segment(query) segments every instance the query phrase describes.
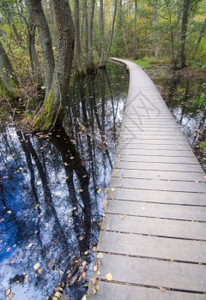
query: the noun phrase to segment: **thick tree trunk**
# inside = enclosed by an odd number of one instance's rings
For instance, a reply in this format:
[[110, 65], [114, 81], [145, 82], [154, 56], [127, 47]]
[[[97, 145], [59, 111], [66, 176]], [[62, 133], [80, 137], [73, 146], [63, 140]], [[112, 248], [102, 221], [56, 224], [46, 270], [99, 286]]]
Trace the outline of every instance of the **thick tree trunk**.
[[179, 66], [180, 68], [184, 68], [186, 65], [186, 58], [185, 49], [186, 43], [187, 29], [189, 17], [189, 12], [190, 8], [191, 0], [184, 0], [183, 7], [182, 25], [180, 41], [180, 53], [179, 57], [180, 61], [179, 62]]
[[39, 35], [39, 41], [41, 46], [43, 58], [45, 77], [46, 94], [47, 96], [49, 92], [52, 84], [52, 82], [54, 71], [54, 66], [55, 66], [53, 53], [52, 46], [52, 42], [50, 33], [47, 21], [46, 20], [42, 7], [41, 2], [41, 0], [26, 0], [27, 5], [32, 15], [32, 19], [34, 20], [35, 24], [37, 27]]
[[35, 78], [37, 82], [42, 82], [42, 77], [40, 65], [38, 57], [35, 46], [35, 40], [36, 26], [33, 21], [32, 19], [32, 15], [30, 10], [28, 6], [28, 22], [27, 20], [28, 32], [27, 41], [29, 53], [30, 61], [32, 70], [34, 74]]
[[74, 46], [75, 35], [74, 30], [74, 26], [71, 14], [70, 7], [67, 1], [63, 0], [51, 0], [53, 6], [55, 17], [57, 32], [57, 56], [51, 90], [46, 98], [45, 98], [43, 106], [38, 115], [35, 121], [34, 127], [38, 129], [45, 130], [50, 130], [55, 127], [61, 126], [66, 104], [67, 104], [69, 83], [70, 79], [73, 58]]
[[77, 69], [80, 74], [82, 71], [82, 62], [81, 51], [80, 34], [80, 26], [79, 9], [79, 0], [74, 0], [74, 19], [75, 31], [75, 35], [76, 55], [76, 59]]
[[12, 66], [8, 57], [0, 40], [0, 74], [1, 80], [6, 88], [7, 90], [11, 91], [16, 87], [18, 86], [18, 80], [16, 76]]

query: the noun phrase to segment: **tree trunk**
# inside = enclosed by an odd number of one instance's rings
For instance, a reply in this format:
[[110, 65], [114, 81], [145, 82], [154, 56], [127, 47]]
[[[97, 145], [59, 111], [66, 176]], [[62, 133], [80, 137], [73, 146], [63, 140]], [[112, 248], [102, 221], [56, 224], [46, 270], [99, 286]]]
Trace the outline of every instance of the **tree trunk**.
[[101, 56], [100, 61], [101, 65], [104, 65], [104, 48], [105, 44], [104, 27], [104, 11], [103, 0], [100, 0], [100, 19], [99, 17], [100, 23], [100, 50]]
[[138, 53], [137, 55], [138, 50], [138, 46], [137, 31], [137, 14], [138, 4], [137, 0], [133, 1], [135, 2], [135, 10], [134, 14], [135, 12], [134, 21], [134, 47], [133, 45], [134, 51], [134, 55], [133, 53], [134, 59], [138, 59]]
[[203, 25], [198, 38], [195, 49], [193, 56], [193, 60], [194, 60], [198, 50], [200, 44], [205, 32], [206, 28], [206, 17], [203, 24]]
[[85, 0], [84, 3], [83, 11], [84, 21], [85, 25], [84, 26], [85, 31], [84, 29], [85, 42], [85, 46], [86, 60], [86, 64], [88, 64], [89, 58], [89, 52], [88, 37], [88, 30], [89, 32], [88, 25], [88, 13], [87, 4], [87, 0]]
[[41, 82], [42, 82], [42, 77], [40, 65], [37, 53], [35, 47], [35, 40], [36, 26], [33, 21], [32, 18], [31, 10], [27, 6], [28, 12], [28, 22], [27, 20], [28, 32], [27, 41], [29, 52], [30, 61], [32, 70], [34, 74], [35, 78], [38, 83]]
[[88, 64], [92, 66], [93, 64], [93, 24], [94, 12], [95, 4], [95, 0], [91, 0], [90, 5], [89, 13], [88, 24]]
[[32, 17], [38, 30], [39, 36], [39, 41], [41, 46], [43, 58], [44, 69], [45, 75], [45, 80], [46, 94], [47, 96], [51, 88], [54, 71], [54, 66], [55, 66], [53, 53], [52, 46], [52, 41], [47, 21], [46, 20], [43, 9], [42, 10], [41, 0], [26, 0], [27, 5], [29, 10], [31, 11]]
[[56, 127], [61, 126], [65, 109], [66, 104], [67, 104], [69, 84], [71, 72], [73, 58], [74, 46], [75, 35], [74, 30], [74, 26], [68, 1], [62, 0], [51, 0], [54, 10], [57, 32], [57, 56], [54, 73], [51, 89], [49, 93], [45, 98], [43, 106], [38, 115], [35, 121], [34, 127], [37, 129], [46, 130], [50, 130]]
[[75, 31], [75, 35], [76, 55], [76, 59], [77, 69], [80, 74], [82, 71], [82, 63], [81, 52], [80, 35], [80, 27], [79, 10], [79, 0], [74, 0], [74, 19]]
[[154, 0], [153, 17], [153, 28], [154, 26], [153, 37], [154, 52], [154, 56], [157, 57], [158, 57], [158, 39], [157, 28], [156, 28], [158, 20], [158, 0]]
[[187, 32], [187, 28], [189, 17], [189, 13], [191, 0], [184, 0], [183, 7], [182, 25], [180, 41], [180, 53], [179, 57], [180, 61], [179, 62], [179, 66], [181, 69], [185, 67], [186, 65], [186, 57], [185, 50], [186, 40]]
[[8, 57], [0, 40], [0, 74], [1, 80], [8, 91], [12, 91], [14, 88], [18, 86], [18, 80], [16, 76], [12, 66]]
[[107, 54], [105, 62], [106, 60], [106, 63], [109, 57], [112, 45], [113, 38], [114, 34], [114, 30], [116, 17], [117, 11], [117, 6], [118, 0], [115, 0], [114, 7], [114, 11], [112, 25], [110, 38], [109, 43]]

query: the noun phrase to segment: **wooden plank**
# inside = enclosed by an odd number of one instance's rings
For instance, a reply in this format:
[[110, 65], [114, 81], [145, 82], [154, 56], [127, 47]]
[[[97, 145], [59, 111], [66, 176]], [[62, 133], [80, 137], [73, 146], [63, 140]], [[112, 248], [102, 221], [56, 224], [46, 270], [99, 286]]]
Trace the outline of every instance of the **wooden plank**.
[[126, 165], [125, 168], [117, 169], [116, 167], [113, 171], [113, 177], [124, 178], [153, 179], [165, 180], [186, 181], [191, 181], [195, 182], [199, 181], [202, 182], [206, 182], [205, 178], [206, 178], [205, 174], [203, 172], [201, 173], [189, 172], [184, 172], [158, 171], [142, 170], [126, 169]]
[[146, 162], [150, 163], [154, 162], [159, 163], [168, 163], [175, 164], [173, 163], [183, 164], [187, 164], [200, 165], [194, 157], [178, 157], [164, 156], [158, 157], [160, 156], [150, 156], [138, 155], [130, 154], [132, 155], [127, 154], [121, 155], [120, 153], [116, 160], [126, 161], [129, 162], [129, 161], [134, 162]]
[[146, 286], [165, 287], [169, 289], [175, 289], [177, 290], [206, 292], [206, 265], [201, 265], [163, 261], [151, 259], [138, 258], [119, 255], [104, 254], [104, 260], [108, 263], [104, 264], [103, 262], [101, 269], [101, 274], [97, 277], [105, 280], [108, 273], [112, 274], [113, 281], [132, 284], [142, 285]]
[[173, 145], [151, 144], [148, 142], [147, 142], [143, 144], [131, 144], [125, 145], [124, 149], [138, 149], [142, 150], [147, 149], [148, 151], [151, 150], [163, 150], [176, 151], [186, 152], [191, 152], [191, 149], [188, 144], [185, 148], [185, 145]]
[[198, 221], [206, 222], [206, 207], [195, 207], [185, 206], [162, 204], [156, 203], [134, 202], [123, 200], [124, 201], [114, 200], [109, 200], [108, 202], [107, 213], [113, 213], [125, 215], [142, 216], [172, 219]]
[[187, 172], [198, 172], [202, 174], [202, 170], [203, 171], [199, 164], [183, 164], [175, 163], [155, 162], [139, 162], [123, 161], [117, 160], [114, 167], [125, 168], [137, 170], [146, 170], [157, 171], [155, 170], [164, 171], [168, 171]]
[[161, 219], [155, 218], [139, 217], [119, 215], [111, 214], [107, 214], [103, 223], [102, 228], [104, 230], [138, 234], [151, 235], [162, 237], [179, 238], [183, 239], [202, 240], [206, 241], [206, 227], [204, 223], [195, 222], [189, 221], [182, 221]]
[[108, 194], [108, 198], [116, 200], [116, 199], [134, 201], [139, 201], [150, 202], [163, 203], [167, 204], [169, 203], [173, 205], [175, 204], [184, 205], [190, 205], [197, 206], [199, 205], [206, 206], [206, 198], [204, 194], [197, 194], [180, 192], [156, 191], [144, 190], [144, 192], [141, 190], [127, 189], [123, 189], [119, 188], [114, 190], [110, 190]]
[[[194, 158], [194, 154], [190, 151], [189, 150], [187, 151], [167, 150], [163, 149], [165, 150], [157, 149], [159, 150], [144, 149], [140, 149], [136, 148], [130, 149], [124, 148], [123, 151], [119, 152], [122, 157], [125, 153], [127, 156], [129, 152], [129, 155], [147, 156], [161, 156], [178, 157], [190, 157]], [[118, 157], [118, 152], [117, 155]]]
[[189, 182], [184, 182], [176, 181], [178, 182], [171, 181], [151, 180], [142, 179], [124, 178], [124, 180], [120, 180], [116, 178], [112, 178], [111, 185], [111, 187], [121, 187], [138, 189], [147, 190], [171, 191], [187, 192], [200, 193], [205, 193], [205, 198], [206, 196], [206, 184], [202, 182], [193, 183], [193, 182], [187, 183]]
[[157, 289], [151, 287], [131, 286], [124, 284], [119, 284], [110, 282], [98, 281], [99, 291], [95, 294], [95, 296], [91, 286], [87, 298], [89, 300], [103, 300], [101, 299], [110, 300], [148, 300], [205, 300], [206, 296], [201, 294], [192, 293], [186, 292], [182, 292], [165, 290], [160, 287]]
[[114, 232], [101, 232], [100, 237], [100, 242], [97, 250], [100, 252], [104, 252], [125, 255], [140, 257], [151, 258], [165, 259], [171, 261], [191, 262], [196, 263], [206, 263], [206, 242], [200, 241], [196, 241], [194, 249], [194, 242], [189, 240], [182, 240], [156, 237], [135, 235], [136, 234], [126, 234]]

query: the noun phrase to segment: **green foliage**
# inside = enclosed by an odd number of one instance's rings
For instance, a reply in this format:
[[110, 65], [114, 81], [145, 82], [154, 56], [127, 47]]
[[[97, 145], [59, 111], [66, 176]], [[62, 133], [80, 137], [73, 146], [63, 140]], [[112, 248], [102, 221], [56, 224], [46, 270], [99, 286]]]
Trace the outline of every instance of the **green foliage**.
[[195, 102], [194, 103], [196, 107], [203, 110], [204, 109], [206, 109], [206, 98], [205, 94], [202, 93], [200, 96], [195, 98]]
[[200, 149], [204, 151], [205, 149], [206, 151], [206, 140], [200, 143]]
[[150, 65], [148, 61], [140, 60], [133, 60], [133, 62], [140, 66], [144, 68], [146, 68], [150, 67]]

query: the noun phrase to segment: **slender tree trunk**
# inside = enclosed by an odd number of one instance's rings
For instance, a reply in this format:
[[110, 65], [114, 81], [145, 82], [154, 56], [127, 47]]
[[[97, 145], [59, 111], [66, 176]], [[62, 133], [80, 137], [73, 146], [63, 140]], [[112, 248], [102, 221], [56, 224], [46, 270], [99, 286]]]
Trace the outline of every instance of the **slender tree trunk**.
[[113, 0], [115, 1], [114, 4], [114, 11], [112, 25], [110, 37], [108, 49], [106, 58], [105, 62], [106, 60], [106, 63], [109, 57], [112, 45], [112, 44], [114, 33], [115, 22], [117, 13], [117, 6], [118, 0]]
[[41, 46], [43, 58], [45, 77], [46, 94], [47, 96], [51, 88], [54, 71], [54, 67], [55, 65], [52, 47], [52, 41], [47, 21], [46, 20], [42, 7], [41, 2], [41, 0], [26, 0], [27, 5], [29, 10], [31, 11], [32, 17], [38, 30], [39, 36], [39, 41]]
[[100, 41], [101, 47], [100, 45], [101, 53], [101, 65], [104, 65], [104, 52], [105, 48], [104, 50], [105, 43], [104, 28], [104, 11], [103, 0], [100, 0], [100, 20], [99, 18], [100, 22]]
[[79, 0], [74, 0], [74, 18], [75, 32], [75, 36], [76, 54], [76, 61], [78, 73], [82, 71], [82, 62], [81, 51], [80, 34], [80, 25], [79, 10], [80, 12], [79, 5]]
[[11, 91], [16, 87], [18, 86], [18, 80], [16, 76], [10, 61], [4, 49], [3, 45], [0, 40], [0, 76], [1, 80], [5, 86], [9, 91]]
[[88, 37], [88, 30], [89, 32], [88, 25], [88, 12], [87, 5], [88, 3], [87, 2], [89, 1], [85, 0], [84, 3], [84, 10], [83, 8], [84, 12], [83, 11], [84, 15], [85, 27], [84, 33], [85, 39], [85, 46], [86, 60], [86, 64], [88, 64], [89, 58], [89, 52]]
[[89, 64], [93, 64], [93, 24], [94, 12], [95, 4], [95, 0], [90, 0], [89, 16], [88, 21], [88, 62]]
[[184, 0], [183, 7], [182, 24], [181, 34], [180, 41], [180, 53], [179, 57], [180, 61], [179, 60], [180, 68], [184, 68], [186, 65], [186, 60], [185, 47], [186, 45], [187, 29], [189, 17], [189, 12], [190, 8], [191, 0]]
[[38, 129], [45, 130], [50, 130], [55, 127], [61, 126], [67, 102], [68, 96], [68, 91], [71, 72], [73, 57], [75, 36], [74, 27], [69, 4], [66, 0], [51, 0], [54, 10], [57, 32], [57, 55], [54, 73], [51, 90], [50, 89], [49, 95], [45, 97], [44, 104], [37, 117], [35, 121], [34, 127]]
[[134, 1], [135, 5], [135, 9], [134, 14], [135, 12], [134, 21], [134, 43], [133, 47], [134, 51], [133, 57], [134, 55], [134, 59], [138, 59], [138, 53], [137, 55], [138, 50], [138, 46], [137, 31], [137, 19], [138, 5], [138, 1], [136, 0]]
[[206, 28], [206, 17], [203, 24], [203, 25], [198, 38], [195, 49], [193, 56], [193, 60], [194, 60], [198, 50], [200, 44], [205, 32]]
[[157, 28], [156, 28], [158, 20], [158, 0], [154, 0], [153, 18], [153, 27], [154, 25], [153, 38], [154, 52], [154, 56], [157, 57], [158, 57], [158, 49], [159, 51], [158, 43], [158, 39]]

